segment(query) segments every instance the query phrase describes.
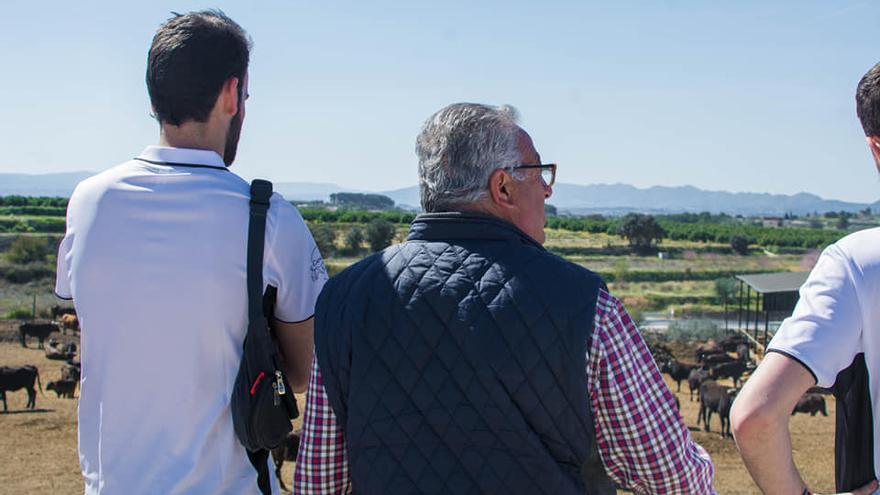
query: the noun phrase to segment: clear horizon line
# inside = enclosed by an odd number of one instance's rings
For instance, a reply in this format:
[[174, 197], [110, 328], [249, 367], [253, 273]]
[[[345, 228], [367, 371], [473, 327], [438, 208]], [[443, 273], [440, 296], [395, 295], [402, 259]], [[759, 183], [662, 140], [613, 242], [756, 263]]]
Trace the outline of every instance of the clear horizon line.
[[[585, 187], [596, 186], [626, 186], [641, 190], [646, 190], [654, 188], [693, 188], [705, 193], [752, 194], [778, 196], [795, 196], [801, 194], [809, 194], [817, 197], [825, 201], [835, 201], [870, 205], [880, 201], [880, 194], [877, 200], [871, 201], [866, 201], [849, 199], [829, 198], [813, 192], [801, 191], [791, 193], [783, 192], [757, 191], [739, 191], [719, 189], [710, 189], [690, 184], [665, 185], [661, 184], [642, 186], [624, 182], [599, 182], [586, 184], [569, 182], [559, 182], [558, 185]], [[326, 182], [283, 180], [274, 180], [275, 185], [288, 184], [298, 184], [320, 186], [330, 186], [338, 188], [340, 192], [383, 193], [397, 191], [419, 186], [415, 184], [396, 188], [362, 189], [344, 186], [333, 182]], [[85, 170], [77, 170], [73, 171], [49, 172], [32, 173], [28, 172], [6, 172], [0, 171], [0, 175], [18, 175], [35, 177], [57, 175], [82, 174], [96, 174], [103, 171]], [[238, 174], [246, 178], [248, 174]]]

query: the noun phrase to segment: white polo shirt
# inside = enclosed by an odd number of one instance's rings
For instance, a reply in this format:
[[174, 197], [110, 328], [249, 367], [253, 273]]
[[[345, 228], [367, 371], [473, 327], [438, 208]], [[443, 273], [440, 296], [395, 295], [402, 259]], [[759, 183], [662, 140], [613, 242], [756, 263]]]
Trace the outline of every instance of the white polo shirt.
[[[880, 228], [872, 228], [851, 234], [825, 249], [800, 291], [800, 298], [791, 317], [785, 320], [769, 345], [769, 351], [781, 353], [800, 362], [813, 374], [819, 387], [833, 388], [837, 401], [837, 431], [836, 456], [838, 489], [842, 489], [840, 485], [849, 486], [845, 491], [858, 487], [871, 479], [860, 477], [880, 473], [880, 427], [875, 419], [880, 407]], [[869, 465], [871, 452], [873, 452], [873, 465]], [[873, 436], [867, 433], [873, 424]]]
[[[249, 212], [249, 184], [226, 168], [220, 156], [213, 151], [148, 147], [139, 157], [86, 180], [77, 186], [68, 205], [66, 234], [59, 248], [56, 293], [61, 297], [74, 299], [82, 330], [82, 374], [79, 407], [79, 453], [86, 494], [258, 494], [256, 473], [234, 433], [229, 403], [240, 361], [247, 323], [246, 252]], [[321, 257], [298, 211], [278, 194], [273, 195], [267, 219], [263, 276], [265, 285], [277, 288], [276, 318], [290, 323], [312, 318], [315, 301], [327, 277]]]

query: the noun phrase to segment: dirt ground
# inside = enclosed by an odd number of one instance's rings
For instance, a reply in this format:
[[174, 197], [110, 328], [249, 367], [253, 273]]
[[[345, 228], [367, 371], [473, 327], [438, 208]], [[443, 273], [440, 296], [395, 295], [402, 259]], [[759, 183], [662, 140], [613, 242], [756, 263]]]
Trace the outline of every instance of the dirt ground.
[[[0, 494], [82, 494], [82, 486], [76, 449], [76, 400], [56, 398], [53, 392], [37, 396], [37, 410], [25, 412], [26, 395], [25, 391], [7, 392], [9, 413], [0, 415]], [[826, 396], [829, 417], [798, 414], [791, 419], [796, 463], [813, 490], [823, 493], [833, 492], [833, 445], [835, 404], [832, 397]], [[698, 404], [688, 400], [687, 383], [683, 382], [682, 392], [677, 394], [682, 406], [682, 415], [696, 441], [706, 448], [716, 466], [715, 487], [720, 494], [756, 494], [760, 493], [751, 480], [740, 458], [732, 439], [724, 439], [719, 435], [720, 425], [716, 415], [712, 418], [711, 433], [696, 429]], [[38, 367], [43, 388], [48, 381], [59, 379], [62, 362], [46, 360], [42, 350], [36, 350], [34, 341], [27, 350], [11, 339], [14, 328], [12, 322], [0, 322], [0, 365], [17, 365], [32, 364]], [[291, 485], [293, 463], [285, 463], [283, 474], [286, 484]], [[667, 380], [674, 392], [677, 387]], [[304, 397], [299, 397], [302, 409]]]
[[[790, 423], [795, 461], [804, 479], [813, 490], [820, 493], [834, 493], [834, 462], [833, 458], [835, 401], [832, 396], [826, 396], [827, 417], [798, 414], [792, 417]], [[720, 434], [720, 420], [714, 414], [710, 423], [711, 432], [705, 432], [695, 425], [699, 407], [697, 400], [690, 402], [687, 383], [682, 381], [682, 391], [677, 394], [682, 407], [681, 413], [695, 440], [707, 450], [712, 458], [716, 469], [714, 486], [720, 495], [757, 494], [761, 493], [750, 477], [735, 446], [733, 439], [722, 438]], [[665, 378], [672, 391], [676, 392], [676, 385], [666, 376]], [[733, 385], [728, 381], [720, 381], [726, 385]]]

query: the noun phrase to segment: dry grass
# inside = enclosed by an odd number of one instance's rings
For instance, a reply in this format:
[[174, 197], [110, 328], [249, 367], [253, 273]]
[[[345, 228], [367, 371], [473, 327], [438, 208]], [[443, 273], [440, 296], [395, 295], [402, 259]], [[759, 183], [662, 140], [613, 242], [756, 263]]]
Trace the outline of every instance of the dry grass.
[[[626, 241], [617, 236], [560, 230], [546, 229], [547, 240], [544, 246], [551, 250], [558, 249], [565, 250], [565, 258], [599, 272], [613, 272], [625, 267], [625, 271], [658, 270], [675, 272], [713, 270], [723, 270], [742, 273], [758, 270], [775, 270], [788, 271], [801, 269], [803, 255], [793, 254], [768, 256], [756, 253], [746, 256], [716, 252], [728, 248], [724, 244], [683, 241], [665, 241], [659, 247], [660, 251], [672, 249], [680, 251], [670, 258], [661, 260], [656, 256], [640, 256], [628, 253]], [[608, 249], [617, 249], [613, 252], [602, 252]]]
[[0, 280], [0, 318], [4, 318], [6, 313], [11, 310], [18, 308], [27, 310], [29, 314], [33, 304], [33, 296], [36, 295], [36, 307], [38, 315], [55, 304], [62, 304], [62, 302], [54, 296], [54, 279], [40, 279], [42, 280], [32, 281], [25, 284], [13, 284], [9, 283], [4, 280]]
[[[38, 392], [35, 411], [25, 410], [27, 395], [23, 389], [15, 392], [7, 392], [8, 414], [0, 414], [0, 460], [0, 494], [36, 494], [51, 493], [59, 495], [83, 494], [83, 487], [77, 452], [76, 422], [77, 418], [76, 400], [57, 398], [53, 391], [42, 395]], [[15, 366], [30, 364], [37, 366], [43, 387], [50, 381], [59, 379], [63, 361], [46, 360], [43, 350], [37, 350], [35, 342], [29, 342], [29, 349], [24, 349], [16, 342], [10, 342], [13, 322], [0, 322], [0, 365]], [[293, 473], [293, 463], [285, 463], [282, 474], [289, 488]], [[297, 397], [301, 412], [304, 408], [304, 395]], [[295, 427], [300, 428], [301, 418], [295, 421]]]
[[[0, 414], [0, 452], [4, 452], [0, 466], [0, 493], [29, 494], [34, 493], [77, 494], [83, 493], [76, 449], [76, 400], [56, 398], [54, 392], [37, 398], [37, 411], [24, 411], [26, 392], [7, 392], [10, 414]], [[833, 460], [834, 400], [828, 397], [829, 417], [797, 415], [791, 421], [796, 461], [806, 479], [816, 491], [833, 492]], [[751, 481], [736, 450], [733, 440], [720, 438], [718, 417], [712, 418], [712, 432], [695, 431], [698, 404], [688, 400], [687, 385], [683, 382], [683, 391], [678, 394], [682, 407], [682, 414], [696, 441], [705, 447], [714, 460], [716, 468], [715, 486], [720, 494], [755, 494], [760, 493]], [[38, 367], [43, 385], [59, 378], [62, 362], [46, 360], [42, 350], [22, 348], [16, 343], [3, 340], [0, 344], [0, 365], [14, 365], [33, 364]], [[283, 472], [285, 482], [289, 487], [293, 468], [292, 463], [286, 463]], [[0, 333], [10, 334], [11, 324], [0, 325]], [[304, 399], [300, 395], [299, 400], [302, 408]]]
[[[83, 493], [76, 450], [76, 400], [58, 399], [52, 391], [43, 396], [38, 392], [35, 412], [25, 411], [27, 395], [25, 391], [6, 392], [9, 414], [0, 414], [0, 452], [4, 453], [0, 468], [0, 491], [12, 494], [51, 493], [66, 494]], [[37, 365], [43, 387], [50, 381], [59, 379], [62, 362], [46, 360], [43, 350], [34, 349], [35, 343], [29, 343], [30, 349], [21, 348], [18, 343], [2, 342], [0, 346], [0, 365], [16, 366], [30, 364]]]
[[[814, 491], [821, 493], [834, 493], [833, 449], [834, 445], [834, 419], [835, 403], [833, 397], [826, 395], [827, 417], [798, 414], [791, 418], [790, 425], [796, 464], [805, 480]], [[692, 433], [693, 438], [711, 454], [716, 470], [715, 487], [720, 495], [740, 495], [761, 493], [750, 477], [732, 439], [722, 438], [720, 434], [720, 422], [717, 415], [713, 415], [710, 425], [712, 431], [706, 432], [696, 426], [696, 421], [699, 405], [696, 399], [690, 403], [687, 383], [682, 381], [682, 392], [676, 393], [682, 406], [681, 414]], [[677, 385], [665, 376], [669, 388], [675, 393]], [[729, 386], [733, 384], [727, 380], [721, 383]]]

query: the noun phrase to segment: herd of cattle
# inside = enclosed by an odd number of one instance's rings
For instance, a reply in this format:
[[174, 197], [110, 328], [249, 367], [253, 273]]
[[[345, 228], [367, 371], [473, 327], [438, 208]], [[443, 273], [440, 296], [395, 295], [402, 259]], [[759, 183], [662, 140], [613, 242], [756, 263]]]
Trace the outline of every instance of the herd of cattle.
[[[22, 322], [19, 326], [19, 334], [21, 346], [27, 348], [27, 337], [38, 339], [37, 348], [44, 349], [46, 358], [66, 361], [61, 370], [61, 379], [47, 383], [45, 389], [49, 391], [54, 391], [58, 397], [74, 398], [76, 387], [79, 382], [81, 374], [80, 362], [76, 360], [77, 346], [73, 343], [62, 344], [54, 339], [45, 340], [54, 332], [66, 333], [68, 329], [74, 333], [80, 329], [74, 309], [54, 306], [52, 312], [54, 322]], [[37, 367], [33, 365], [16, 366], [0, 366], [0, 398], [3, 402], [3, 413], [7, 412], [6, 392], [24, 389], [29, 394], [25, 409], [35, 409], [37, 390], [42, 394], [42, 385]]]
[[44, 342], [49, 335], [55, 332], [66, 334], [68, 330], [74, 334], [79, 331], [79, 324], [77, 316], [74, 309], [55, 305], [50, 309], [54, 321], [34, 322], [22, 322], [19, 326], [19, 332], [20, 342], [23, 347], [27, 347], [26, 337], [32, 337], [38, 339], [38, 348], [44, 348]]
[[[730, 334], [717, 341], [711, 340], [697, 346], [694, 350], [695, 364], [690, 364], [678, 361], [669, 348], [661, 343], [653, 343], [649, 346], [655, 359], [660, 365], [661, 372], [670, 376], [677, 386], [677, 391], [681, 393], [681, 381], [687, 381], [691, 402], [696, 390], [700, 406], [697, 419], [697, 427], [702, 422], [704, 431], [710, 431], [710, 421], [713, 413], [718, 413], [721, 425], [721, 436], [732, 437], [730, 430], [730, 410], [745, 375], [750, 375], [757, 366], [750, 356], [752, 347], [746, 336], [739, 334]], [[820, 412], [823, 416], [827, 416], [824, 397], [825, 389], [814, 388], [802, 397], [792, 412], [793, 416], [796, 412], [809, 413], [813, 416]], [[720, 385], [717, 380], [730, 377], [734, 387]]]
[[[662, 372], [669, 375], [677, 386], [677, 392], [681, 392], [681, 381], [687, 381], [691, 402], [696, 391], [700, 406], [697, 421], [697, 427], [702, 423], [705, 431], [710, 431], [710, 421], [713, 413], [717, 413], [721, 423], [721, 436], [731, 437], [729, 415], [732, 403], [740, 389], [742, 378], [753, 372], [757, 366], [751, 358], [751, 344], [745, 336], [740, 334], [731, 334], [717, 341], [711, 340], [696, 347], [693, 356], [696, 363], [690, 364], [677, 360], [670, 349], [661, 343], [651, 343], [650, 349]], [[79, 331], [78, 319], [73, 309], [56, 306], [52, 310], [54, 321], [43, 323], [20, 323], [19, 332], [21, 345], [27, 348], [27, 337], [37, 338], [38, 348], [45, 349], [46, 358], [67, 361], [61, 371], [61, 380], [47, 383], [46, 390], [54, 390], [59, 397], [73, 398], [80, 376], [80, 364], [75, 359], [77, 349], [74, 343], [62, 345], [53, 339], [48, 339], [48, 345], [43, 344], [53, 332]], [[0, 397], [7, 412], [5, 392], [25, 389], [28, 394], [27, 408], [35, 409], [36, 385], [42, 394], [37, 367], [31, 365], [16, 367], [0, 366]], [[798, 412], [827, 415], [823, 389], [814, 389], [802, 397], [793, 411], [792, 415]], [[732, 379], [733, 387], [721, 385], [717, 380], [726, 378]], [[282, 463], [286, 453], [278, 452], [274, 457]]]

